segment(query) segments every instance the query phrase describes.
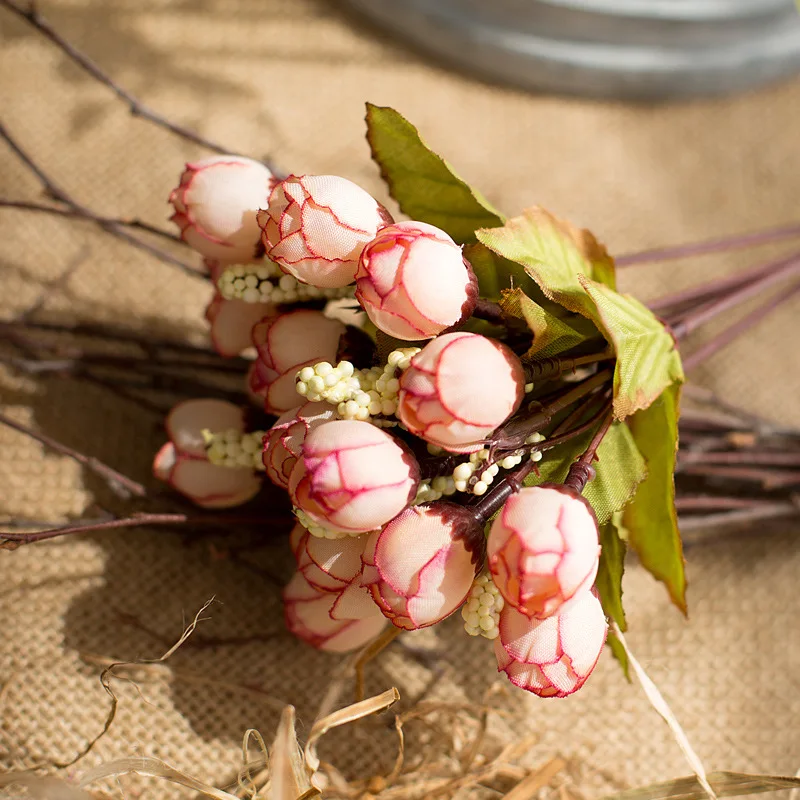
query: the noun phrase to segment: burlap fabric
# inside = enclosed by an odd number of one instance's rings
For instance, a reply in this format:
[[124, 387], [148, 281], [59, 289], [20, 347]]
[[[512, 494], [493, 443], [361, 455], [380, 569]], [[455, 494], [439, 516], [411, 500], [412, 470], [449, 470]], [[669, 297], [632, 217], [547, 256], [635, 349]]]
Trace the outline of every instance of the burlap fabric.
[[[419, 126], [428, 140], [506, 212], [535, 202], [595, 231], [616, 253], [778, 224], [797, 217], [800, 85], [797, 81], [738, 98], [668, 107], [629, 106], [533, 96], [480, 83], [438, 67], [354, 20], [334, 4], [310, 0], [210, 0], [206, 2], [64, 0], [42, 4], [55, 26], [149, 104], [242, 152], [269, 158], [289, 171], [343, 174], [385, 198], [363, 138], [363, 101], [395, 106]], [[7, 767], [71, 758], [101, 727], [109, 701], [96, 676], [108, 660], [159, 656], [178, 636], [183, 625], [212, 594], [219, 600], [191, 646], [142, 683], [143, 699], [122, 683], [117, 722], [84, 763], [133, 754], [156, 755], [208, 781], [227, 780], [238, 764], [241, 735], [248, 726], [270, 733], [282, 703], [295, 703], [303, 731], [338, 662], [295, 643], [283, 633], [275, 584], [210, 547], [208, 540], [140, 530], [70, 539], [21, 549], [0, 556], [0, 757]], [[664, 590], [633, 564], [625, 581], [633, 647], [667, 698], [708, 768], [793, 773], [800, 765], [800, 664], [797, 531], [778, 527], [688, 550], [691, 618], [687, 624], [669, 604]], [[167, 195], [185, 160], [201, 151], [127, 114], [126, 109], [34, 32], [0, 10], [0, 100], [5, 124], [74, 196], [104, 213], [164, 221]], [[202, 340], [209, 287], [78, 223], [4, 210], [0, 216], [3, 317], [7, 319], [43, 301], [38, 318], [97, 320]], [[542, 701], [514, 694], [507, 732], [533, 730], [541, 735], [534, 758], [555, 752], [575, 758], [576, 787], [590, 796], [606, 789], [688, 773], [682, 754], [637, 687], [627, 686], [611, 657], [604, 657], [586, 689], [568, 701]], [[146, 481], [152, 454], [163, 439], [154, 417], [98, 388], [51, 379], [18, 378], [2, 373], [2, 400], [7, 413]], [[797, 305], [789, 305], [692, 377], [739, 404], [787, 422], [800, 423], [794, 340]], [[102, 482], [23, 436], [0, 426], [0, 514], [54, 521], [90, 512], [93, 502], [116, 507]], [[466, 637], [455, 622], [425, 639], [448, 654], [433, 696], [477, 700], [496, 678], [490, 645]], [[622, 287], [647, 297], [752, 260], [752, 255], [626, 270]], [[395, 646], [368, 672], [370, 690], [396, 685], [411, 700], [437, 675]], [[345, 770], [392, 759], [394, 741], [354, 729], [328, 754]], [[38, 184], [8, 151], [2, 152], [1, 195], [37, 199]], [[278, 578], [285, 574], [285, 558], [268, 549], [260, 564]], [[71, 267], [75, 270], [64, 286], [49, 286]], [[134, 794], [143, 784], [127, 778], [121, 786]]]

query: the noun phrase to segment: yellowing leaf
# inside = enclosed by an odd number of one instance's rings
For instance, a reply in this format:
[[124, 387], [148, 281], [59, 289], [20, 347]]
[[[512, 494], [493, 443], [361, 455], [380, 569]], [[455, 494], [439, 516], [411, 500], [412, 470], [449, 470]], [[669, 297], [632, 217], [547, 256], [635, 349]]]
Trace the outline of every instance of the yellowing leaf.
[[520, 289], [506, 291], [500, 304], [506, 314], [524, 319], [533, 334], [533, 343], [522, 359], [530, 360], [537, 356], [544, 358], [555, 356], [570, 350], [586, 340], [585, 334], [577, 330], [565, 320], [556, 316], [532, 300]]
[[436, 226], [444, 230], [458, 243], [474, 242], [476, 228], [503, 224], [504, 218], [477, 190], [473, 189], [455, 173], [447, 162], [428, 148], [413, 125], [394, 109], [367, 103], [367, 141], [377, 164], [393, 198], [397, 201], [402, 211], [410, 217]]
[[580, 276], [603, 283], [613, 290], [615, 286], [613, 261], [605, 249], [589, 231], [576, 228], [539, 207], [533, 207], [524, 211], [522, 215], [508, 220], [502, 228], [484, 229], [475, 231], [478, 241], [501, 257], [524, 266], [527, 273], [537, 284], [546, 297], [567, 309], [593, 319], [596, 311], [579, 280]]
[[616, 419], [624, 419], [639, 410], [647, 408], [672, 382], [684, 380], [681, 361], [674, 339], [661, 322], [641, 303], [632, 296], [618, 293], [601, 284], [582, 277], [580, 281], [596, 307], [600, 326], [615, 349], [617, 360], [614, 378], [614, 411]]
[[628, 542], [635, 551], [644, 567], [658, 580], [665, 584], [673, 601], [683, 613], [687, 613], [685, 593], [686, 583], [682, 545], [675, 507], [674, 467], [678, 444], [678, 428], [680, 385], [676, 382], [665, 390], [658, 399], [647, 408], [639, 411], [627, 420], [636, 443], [647, 464], [647, 477], [640, 485], [632, 501], [624, 510], [623, 519], [628, 531]]

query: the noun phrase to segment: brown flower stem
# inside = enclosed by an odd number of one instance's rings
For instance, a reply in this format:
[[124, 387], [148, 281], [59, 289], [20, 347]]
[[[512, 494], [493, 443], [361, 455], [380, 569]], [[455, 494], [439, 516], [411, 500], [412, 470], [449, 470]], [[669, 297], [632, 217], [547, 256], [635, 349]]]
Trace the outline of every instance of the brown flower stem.
[[31, 533], [19, 533], [0, 531], [0, 549], [13, 549], [19, 545], [30, 544], [72, 534], [148, 526], [195, 525], [220, 525], [243, 524], [264, 525], [284, 518], [266, 515], [204, 515], [200, 514], [192, 515], [181, 513], [140, 513], [127, 517], [85, 524], [69, 525]]
[[750, 299], [771, 286], [800, 274], [800, 257], [796, 256], [787, 260], [783, 266], [765, 275], [761, 278], [729, 293], [685, 317], [672, 327], [673, 333], [679, 341], [685, 338], [699, 327], [720, 314]]
[[128, 91], [122, 87], [109, 76], [92, 60], [62, 37], [38, 12], [34, 3], [30, 3], [27, 8], [9, 0], [0, 0], [0, 5], [26, 21], [65, 53], [68, 57], [82, 68], [92, 77], [109, 88], [128, 105], [131, 115], [142, 118], [191, 142], [220, 154], [231, 153], [228, 149], [213, 141], [187, 128], [170, 121], [165, 117], [155, 112], [143, 104]]
[[703, 346], [683, 359], [684, 369], [688, 372], [702, 363], [757, 324], [779, 306], [792, 299], [800, 290], [800, 283], [796, 283], [790, 290], [778, 293], [766, 303], [746, 316], [735, 324], [727, 328]]
[[[189, 247], [177, 234], [135, 218], [131, 219], [106, 217], [93, 214], [92, 221], [98, 224], [111, 225], [116, 225], [143, 231], [166, 239], [176, 244]], [[37, 203], [0, 198], [0, 207], [48, 214], [70, 218], [86, 218], [84, 213], [71, 207], [61, 208]]]
[[81, 354], [73, 358], [59, 358], [36, 360], [0, 356], [0, 361], [29, 374], [38, 374], [54, 372], [68, 372], [79, 368], [94, 367], [119, 368], [158, 374], [166, 370], [172, 371], [177, 370], [197, 369], [242, 376], [246, 373], [246, 368], [242, 368], [239, 363], [229, 364], [222, 361], [217, 364], [207, 364], [189, 361], [179, 357], [157, 356], [151, 359], [145, 356], [108, 356], [97, 354]]
[[680, 513], [684, 512], [713, 511], [743, 509], [770, 507], [776, 504], [765, 499], [709, 495], [684, 495], [676, 498], [675, 503], [676, 510]]
[[634, 253], [625, 254], [615, 259], [616, 266], [621, 267], [680, 259], [764, 245], [800, 237], [800, 224], [796, 223], [751, 233], [711, 239], [690, 244], [656, 248]]
[[600, 353], [590, 354], [573, 358], [556, 357], [543, 359], [528, 363], [522, 361], [525, 372], [526, 381], [531, 382], [553, 379], [569, 372], [576, 372], [579, 367], [609, 360], [614, 358], [613, 350], [609, 348]]
[[789, 257], [771, 261], [765, 264], [760, 264], [750, 269], [742, 271], [673, 293], [658, 298], [647, 303], [651, 311], [658, 312], [708, 300], [756, 280], [768, 274], [784, 267], [790, 262], [798, 258], [798, 253]]
[[[682, 535], [712, 528], [717, 528], [726, 531], [731, 527], [737, 525], [747, 525], [772, 519], [794, 516], [800, 514], [800, 508], [795, 502], [782, 502], [756, 505], [750, 508], [736, 509], [720, 513], [684, 515], [679, 519], [679, 525]], [[697, 541], [689, 540], [688, 544], [695, 544], [711, 538], [703, 536]], [[683, 544], [687, 544], [686, 538]]]
[[800, 452], [760, 451], [746, 450], [724, 451], [696, 451], [691, 450], [678, 452], [678, 469], [696, 464], [719, 464], [723, 465], [750, 464], [758, 466], [777, 466], [800, 467]]
[[579, 383], [573, 388], [560, 394], [544, 405], [537, 403], [532, 404], [535, 411], [528, 417], [513, 420], [498, 431], [491, 442], [494, 448], [505, 449], [513, 449], [520, 446], [529, 435], [545, 428], [551, 423], [554, 416], [577, 401], [607, 384], [613, 376], [613, 370], [605, 369]]
[[149, 354], [160, 348], [217, 359], [223, 358], [206, 346], [196, 345], [181, 340], [159, 339], [138, 331], [121, 329], [93, 322], [59, 323], [48, 321], [25, 320], [10, 322], [0, 322], [0, 331], [34, 330], [49, 333], [67, 334], [78, 337], [90, 337], [139, 345]]
[[[528, 475], [536, 469], [537, 463], [529, 459], [520, 467], [497, 483], [491, 492], [481, 498], [477, 504], [468, 507], [475, 517], [479, 524], [483, 524], [497, 511], [501, 508], [511, 494], [519, 491]], [[532, 453], [551, 449], [575, 438], [595, 427], [600, 420], [604, 420], [611, 412], [611, 405], [610, 400], [588, 421], [557, 436], [552, 437], [526, 448], [526, 452]]]
[[[97, 216], [93, 211], [79, 203], [53, 181], [36, 163], [33, 159], [8, 132], [0, 122], [0, 136], [31, 171], [35, 174], [47, 194], [54, 199], [65, 204], [74, 211], [76, 216], [92, 221], [108, 233], [172, 266], [176, 266], [184, 272], [195, 277], [207, 278], [204, 271], [133, 235], [120, 224]], [[0, 4], [9, 4], [8, 0], [0, 0]]]
[[766, 490], [772, 490], [796, 486], [800, 486], [800, 471], [794, 470], [780, 470], [761, 467], [750, 467], [734, 465], [714, 465], [695, 464], [677, 468], [679, 474], [697, 476], [749, 483], [756, 483]]
[[579, 494], [583, 492], [586, 483], [594, 478], [595, 472], [592, 463], [597, 457], [597, 450], [610, 427], [614, 419], [612, 408], [608, 408], [598, 429], [587, 448], [577, 461], [571, 465], [564, 485], [573, 489]]
[[127, 497], [132, 494], [139, 497], [144, 497], [147, 493], [146, 488], [140, 483], [126, 476], [94, 457], [88, 456], [16, 421], [0, 413], [0, 423], [5, 425], [36, 440], [48, 448], [69, 457], [104, 479], [113, 490], [121, 496]]

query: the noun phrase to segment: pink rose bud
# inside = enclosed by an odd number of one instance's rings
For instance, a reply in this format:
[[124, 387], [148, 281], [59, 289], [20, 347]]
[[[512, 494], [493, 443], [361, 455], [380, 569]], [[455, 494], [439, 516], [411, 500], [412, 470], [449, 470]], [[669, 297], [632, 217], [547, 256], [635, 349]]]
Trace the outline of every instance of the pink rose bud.
[[376, 326], [390, 335], [403, 340], [417, 340], [431, 338], [470, 315], [475, 307], [478, 293], [477, 281], [470, 265], [464, 260], [460, 247], [443, 231], [426, 223], [409, 221], [391, 225], [380, 230], [376, 236], [362, 251], [356, 276], [356, 296], [369, 317]]
[[494, 642], [499, 671], [503, 671], [514, 685], [543, 697], [564, 697], [578, 690], [585, 682], [595, 667], [606, 639], [607, 624], [600, 602], [593, 592], [587, 589], [581, 592], [557, 614], [542, 620], [532, 620], [507, 605], [501, 610], [499, 624], [500, 635]]
[[419, 466], [408, 450], [383, 430], [369, 423], [356, 420], [335, 420], [316, 427], [307, 434], [303, 446], [303, 456], [296, 464], [290, 477], [289, 490], [293, 503], [319, 524], [334, 531], [350, 534], [357, 534], [375, 530], [397, 515], [415, 495], [419, 479]]
[[379, 228], [391, 222], [388, 212], [364, 190], [347, 179], [335, 176], [291, 176], [274, 187], [267, 209], [259, 212], [258, 217], [264, 245], [270, 258], [301, 282], [322, 288], [344, 287], [353, 282], [361, 250], [375, 235]]
[[590, 505], [584, 498], [563, 486], [544, 485], [524, 488], [509, 498], [492, 524], [487, 543], [488, 565], [495, 584], [507, 603], [529, 617], [544, 618], [554, 613], [579, 592], [591, 587], [598, 569], [600, 547], [596, 518]]
[[384, 527], [370, 536], [364, 551], [364, 567], [361, 583], [369, 588], [376, 603], [395, 626], [405, 629], [417, 629], [435, 624], [451, 614], [464, 602], [470, 592], [475, 575], [474, 547], [482, 541], [482, 531], [471, 515], [461, 506], [443, 501], [407, 508]]
[[268, 432], [264, 439], [263, 461], [268, 477], [278, 486], [284, 489], [288, 488], [290, 474], [297, 460], [301, 456], [303, 443], [308, 432], [313, 428], [336, 417], [334, 406], [325, 402], [308, 402], [302, 406], [285, 412]]
[[471, 452], [481, 449], [484, 440], [519, 408], [524, 394], [525, 377], [520, 361], [507, 346], [481, 335], [465, 332], [456, 332], [438, 336], [413, 357], [409, 368], [401, 376], [397, 415], [409, 431], [431, 443], [452, 452]]
[[237, 156], [215, 156], [187, 164], [179, 185], [170, 195], [169, 200], [174, 206], [175, 212], [171, 219], [180, 227], [182, 239], [206, 258], [227, 262], [248, 262], [257, 259], [260, 246], [260, 232], [256, 216], [258, 209], [263, 207], [269, 195], [273, 177], [269, 169], [258, 161]]
[[227, 431], [244, 432], [245, 428], [242, 409], [225, 401], [213, 399], [187, 400], [175, 406], [166, 418], [166, 427], [170, 440], [156, 455], [153, 466], [154, 476], [168, 483], [199, 506], [209, 508], [224, 508], [243, 504], [255, 496], [261, 487], [261, 479], [251, 468], [222, 466], [210, 463], [207, 458], [204, 430], [216, 433]]
[[[361, 536], [330, 539], [314, 536], [305, 530], [294, 547], [294, 551], [298, 566], [298, 570], [313, 587], [320, 591], [341, 593], [360, 575], [362, 567], [362, 556], [368, 536]], [[356, 618], [363, 616], [359, 613]]]
[[288, 630], [311, 646], [321, 650], [340, 653], [360, 648], [376, 637], [385, 626], [386, 621], [375, 606], [364, 608], [368, 616], [358, 619], [336, 620], [331, 615], [331, 609], [337, 599], [337, 594], [333, 592], [321, 592], [308, 583], [301, 573], [296, 573], [283, 592], [285, 620]]
[[345, 324], [329, 318], [319, 311], [301, 309], [266, 319], [253, 327], [252, 340], [258, 352], [257, 362], [250, 376], [250, 389], [264, 397], [266, 410], [271, 413], [280, 414], [298, 406], [302, 399], [296, 390], [296, 374], [300, 369], [323, 361], [336, 363], [341, 338], [346, 331]]
[[236, 299], [226, 300], [217, 291], [206, 310], [206, 318], [210, 324], [210, 334], [214, 349], [223, 357], [235, 357], [252, 346], [252, 330], [256, 323], [267, 317], [273, 316], [277, 313], [274, 306], [268, 303], [249, 303]]

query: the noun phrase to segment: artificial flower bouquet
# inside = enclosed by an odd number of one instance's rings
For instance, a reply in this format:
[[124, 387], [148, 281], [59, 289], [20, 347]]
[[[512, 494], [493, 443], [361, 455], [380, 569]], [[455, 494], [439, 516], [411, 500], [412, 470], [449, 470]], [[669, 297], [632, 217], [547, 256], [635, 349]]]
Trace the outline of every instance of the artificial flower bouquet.
[[202, 507], [238, 506], [264, 491], [265, 480], [287, 492], [297, 522], [289, 538], [298, 569], [283, 593], [289, 630], [315, 647], [339, 653], [364, 646], [390, 625], [406, 631], [434, 625], [459, 610], [467, 633], [492, 640], [498, 666], [514, 684], [543, 697], [565, 697], [580, 688], [591, 673], [607, 637], [607, 616], [624, 629], [620, 583], [628, 545], [685, 610], [685, 580], [673, 482], [682, 368], [674, 331], [637, 299], [617, 292], [613, 259], [594, 237], [535, 207], [508, 221], [424, 144], [415, 129], [394, 110], [369, 105], [367, 139], [391, 194], [410, 220], [396, 221], [384, 206], [351, 181], [338, 176], [275, 176], [263, 163], [235, 156], [216, 156], [188, 165], [170, 199], [184, 240], [202, 255], [216, 291], [207, 311], [213, 344], [221, 355], [255, 354], [246, 381], [253, 408], [246, 410], [219, 398], [188, 400], [175, 407], [166, 420], [170, 440], [155, 457], [155, 474]]

